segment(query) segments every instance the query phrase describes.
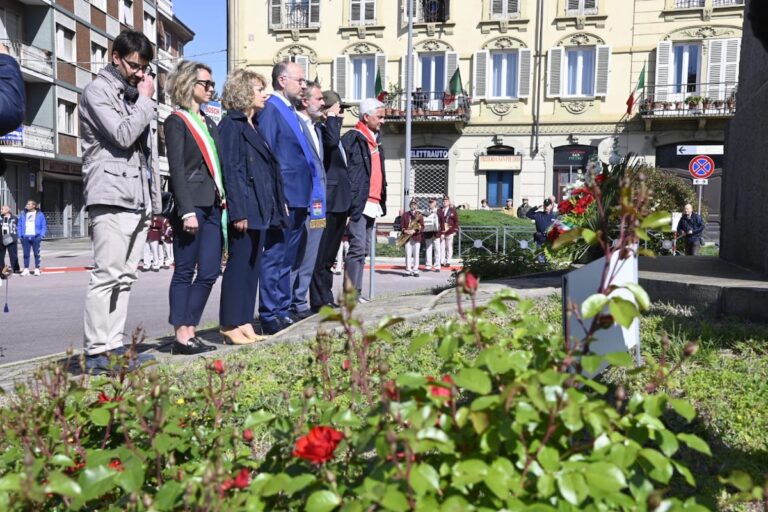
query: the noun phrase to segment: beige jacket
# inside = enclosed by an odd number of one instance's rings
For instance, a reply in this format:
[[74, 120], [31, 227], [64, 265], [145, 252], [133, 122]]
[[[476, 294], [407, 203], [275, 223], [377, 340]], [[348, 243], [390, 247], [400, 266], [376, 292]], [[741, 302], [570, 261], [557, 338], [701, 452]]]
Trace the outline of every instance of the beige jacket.
[[[133, 210], [145, 210], [150, 208], [155, 215], [162, 211], [157, 148], [154, 141], [157, 128], [157, 119], [155, 101], [141, 94], [134, 105], [127, 104], [123, 99], [124, 85], [112, 75], [102, 70], [94, 80], [86, 86], [81, 96], [80, 107], [80, 131], [82, 146], [85, 205], [111, 205]], [[140, 147], [149, 148], [148, 164], [151, 169], [151, 187], [146, 172], [141, 168]]]

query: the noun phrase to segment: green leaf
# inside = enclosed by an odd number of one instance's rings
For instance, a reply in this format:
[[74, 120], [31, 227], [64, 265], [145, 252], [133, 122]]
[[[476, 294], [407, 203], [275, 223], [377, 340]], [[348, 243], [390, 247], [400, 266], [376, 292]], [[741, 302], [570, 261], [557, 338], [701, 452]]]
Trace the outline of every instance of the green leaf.
[[590, 246], [598, 244], [599, 242], [598, 234], [595, 231], [585, 228], [582, 231], [581, 235], [585, 242]]
[[305, 509], [306, 512], [329, 512], [336, 508], [341, 502], [341, 498], [334, 493], [328, 490], [321, 490], [313, 493], [307, 501]]
[[123, 470], [117, 477], [116, 483], [126, 492], [130, 493], [139, 491], [143, 487], [145, 475], [143, 463], [138, 457], [131, 457], [123, 462]]
[[690, 486], [694, 487], [696, 486], [696, 482], [694, 477], [690, 470], [684, 465], [673, 460], [672, 462], [674, 466], [678, 473], [682, 475]]
[[581, 315], [583, 319], [592, 318], [601, 312], [610, 299], [607, 295], [601, 294], [593, 294], [584, 301], [581, 306]]
[[719, 480], [723, 483], [729, 484], [743, 492], [747, 492], [751, 490], [753, 486], [753, 481], [751, 476], [747, 473], [741, 470], [734, 470], [727, 478], [719, 477]]
[[486, 410], [487, 409], [499, 405], [501, 401], [500, 395], [490, 395], [488, 396], [483, 396], [476, 399], [471, 403], [470, 408], [473, 412]]
[[558, 474], [556, 479], [560, 493], [566, 501], [577, 506], [586, 498], [587, 492], [587, 487], [585, 479], [580, 473], [574, 472], [565, 472]]
[[272, 413], [268, 411], [262, 409], [252, 413], [247, 416], [244, 423], [243, 428], [251, 428], [258, 425], [272, 421], [276, 416]]
[[452, 470], [453, 476], [452, 484], [456, 487], [461, 487], [469, 484], [473, 484], [483, 480], [487, 474], [488, 468], [484, 461], [477, 459], [468, 459], [470, 460], [461, 461], [454, 465]]
[[315, 475], [308, 474], [302, 474], [291, 479], [290, 483], [285, 486], [285, 491], [289, 496], [304, 489], [309, 485], [313, 483], [316, 479]]
[[612, 297], [609, 303], [609, 310], [616, 322], [625, 328], [629, 328], [636, 317], [640, 315], [636, 305], [630, 301], [627, 300], [620, 297]]
[[57, 494], [73, 498], [79, 497], [83, 491], [78, 483], [59, 472], [52, 472], [47, 476], [48, 482], [45, 486], [44, 492]]
[[395, 486], [389, 486], [380, 504], [387, 510], [398, 512], [406, 512], [409, 508], [408, 502], [406, 496]]
[[427, 332], [419, 335], [412, 339], [409, 349], [409, 353], [413, 353], [418, 351], [422, 348], [429, 343], [434, 341], [434, 334]]
[[409, 372], [411, 373], [402, 373], [396, 376], [396, 382], [400, 387], [407, 388], [419, 388], [424, 386], [427, 381], [425, 377], [418, 373]]
[[0, 479], [0, 492], [18, 492], [21, 488], [21, 476], [17, 474], [8, 474]]
[[674, 434], [667, 430], [657, 430], [655, 434], [657, 444], [658, 444], [665, 456], [671, 457], [679, 450], [679, 444]]
[[180, 484], [174, 480], [170, 480], [163, 484], [163, 485], [158, 491], [155, 497], [154, 506], [160, 510], [172, 510], [176, 508], [176, 502], [178, 498], [182, 493], [182, 489]]
[[479, 394], [488, 394], [491, 390], [491, 381], [487, 374], [482, 370], [471, 368], [464, 368], [453, 378], [456, 385]]
[[111, 416], [109, 411], [103, 408], [96, 408], [98, 409], [93, 409], [90, 413], [91, 422], [95, 425], [103, 427], [108, 425]]
[[489, 415], [485, 412], [480, 411], [470, 412], [470, 419], [473, 425], [474, 430], [477, 434], [481, 434], [487, 430], [489, 426], [490, 422]]
[[659, 211], [652, 213], [642, 221], [640, 226], [645, 229], [657, 229], [663, 227], [668, 227], [671, 229], [672, 218], [670, 213], [666, 211]]
[[668, 483], [673, 474], [673, 467], [669, 459], [665, 456], [657, 451], [645, 447], [644, 449], [640, 450], [639, 455], [649, 463], [651, 467], [651, 470], [648, 475], [655, 480], [662, 483]]
[[627, 352], [615, 352], [604, 355], [605, 359], [609, 364], [619, 367], [634, 367], [634, 360], [632, 355]]
[[554, 472], [560, 469], [560, 455], [557, 450], [549, 446], [544, 446], [541, 450], [538, 456], [538, 460], [543, 469], [550, 472]]
[[627, 289], [633, 294], [638, 305], [641, 311], [646, 311], [650, 309], [651, 302], [649, 296], [645, 290], [639, 284], [635, 283], [628, 283], [623, 286]]
[[82, 497], [86, 502], [100, 497], [112, 490], [117, 473], [102, 465], [91, 468], [86, 468], [81, 474], [78, 482], [83, 491]]
[[696, 416], [696, 412], [694, 408], [690, 403], [685, 400], [681, 399], [670, 399], [669, 403], [675, 411], [689, 422], [693, 420]]
[[508, 459], [502, 458], [497, 458], [488, 469], [484, 482], [489, 489], [500, 499], [506, 499], [508, 496], [511, 482], [516, 475], [515, 469], [513, 465]]
[[588, 466], [585, 472], [587, 484], [593, 489], [598, 489], [604, 492], [611, 493], [618, 492], [627, 486], [627, 482], [625, 476], [619, 467], [613, 464], [605, 462], [598, 462]]
[[409, 482], [411, 486], [417, 494], [421, 495], [431, 491], [439, 492], [440, 488], [440, 477], [438, 472], [429, 464], [424, 463], [418, 465], [412, 469], [409, 478]]
[[599, 368], [603, 360], [603, 357], [598, 355], [589, 355], [581, 357], [581, 364], [583, 369], [589, 374], [595, 374]]
[[574, 242], [580, 238], [582, 233], [582, 228], [574, 228], [560, 235], [556, 238], [552, 244], [552, 249], [557, 250], [561, 248]]
[[68, 456], [63, 454], [57, 454], [52, 457], [50, 462], [55, 465], [60, 466], [67, 467], [71, 467], [75, 465], [74, 461]]
[[680, 433], [677, 437], [681, 441], [685, 444], [690, 448], [710, 456], [712, 455], [709, 447], [707, 443], [699, 437], [693, 434]]

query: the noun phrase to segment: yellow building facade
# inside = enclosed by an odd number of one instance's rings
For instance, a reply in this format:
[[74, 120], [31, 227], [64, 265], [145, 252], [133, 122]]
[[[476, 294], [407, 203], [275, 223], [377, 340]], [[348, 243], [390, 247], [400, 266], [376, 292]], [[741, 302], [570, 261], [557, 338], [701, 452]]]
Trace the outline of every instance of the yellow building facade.
[[[477, 208], [482, 198], [498, 208], [510, 197], [517, 206], [525, 196], [535, 205], [549, 195], [561, 195], [563, 187], [577, 176], [590, 158], [610, 159], [631, 152], [685, 177], [691, 152], [701, 149], [712, 154], [718, 168], [705, 191], [711, 221], [717, 222], [724, 128], [735, 111], [744, 0], [411, 0], [414, 15], [412, 169], [410, 183], [404, 183], [405, 147], [405, 96], [407, 60], [407, 0], [228, 0], [230, 67], [250, 67], [268, 76], [274, 63], [288, 58], [303, 65], [308, 80], [316, 78], [353, 104], [374, 95], [377, 74], [387, 92], [387, 119], [383, 141], [386, 151], [390, 218], [401, 208], [405, 189], [420, 200], [448, 193], [455, 203]], [[627, 99], [643, 77], [645, 87], [637, 90], [631, 115], [627, 115]], [[346, 124], [353, 125], [355, 115], [347, 115]]]

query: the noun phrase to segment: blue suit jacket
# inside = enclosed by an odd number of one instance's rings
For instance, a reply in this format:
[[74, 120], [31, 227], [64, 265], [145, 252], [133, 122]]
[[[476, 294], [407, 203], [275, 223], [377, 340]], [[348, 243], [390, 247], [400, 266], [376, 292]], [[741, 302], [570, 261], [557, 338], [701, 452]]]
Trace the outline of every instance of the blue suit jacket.
[[0, 136], [14, 130], [22, 124], [24, 114], [25, 96], [25, 91], [19, 65], [15, 59], [9, 55], [0, 55]]
[[247, 219], [249, 229], [265, 229], [271, 227], [285, 227], [287, 221], [284, 207], [285, 201], [279, 167], [272, 152], [257, 127], [251, 127], [244, 113], [231, 109], [219, 125], [219, 135], [221, 150], [221, 159], [227, 196], [227, 204], [231, 221]]
[[258, 114], [258, 125], [261, 133], [274, 154], [279, 164], [283, 183], [283, 189], [288, 206], [292, 208], [305, 208], [309, 207], [312, 185], [312, 172], [310, 166], [306, 160], [300, 143], [290, 126], [286, 122], [278, 109], [273, 103], [283, 100], [273, 97], [267, 101], [265, 108]]

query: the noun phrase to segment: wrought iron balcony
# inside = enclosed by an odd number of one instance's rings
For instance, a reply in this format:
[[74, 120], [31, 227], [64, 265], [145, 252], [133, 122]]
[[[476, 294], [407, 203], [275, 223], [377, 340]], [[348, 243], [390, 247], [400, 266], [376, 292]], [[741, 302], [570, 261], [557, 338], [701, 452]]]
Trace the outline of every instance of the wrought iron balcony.
[[54, 153], [55, 149], [54, 131], [52, 129], [33, 125], [22, 125], [18, 129], [0, 137], [0, 145], [4, 147], [3, 152], [9, 154], [16, 154], [23, 153], [23, 151], [15, 151], [10, 148], [17, 148], [26, 149], [49, 153]]
[[[40, 81], [36, 74], [42, 75], [53, 78], [53, 69], [52, 52], [41, 49], [31, 45], [24, 44], [19, 41], [1, 40], [0, 41], [8, 47], [9, 53], [12, 56], [19, 62], [23, 72], [27, 72], [25, 77], [31, 81]], [[33, 74], [28, 73], [33, 72]]]
[[705, 7], [705, 0], [675, 0], [674, 6], [676, 10], [677, 9], [700, 8]]
[[[466, 124], [471, 116], [471, 98], [465, 94], [461, 94], [454, 96], [444, 91], [415, 91], [412, 95], [412, 116], [413, 122], [458, 122]], [[406, 94], [389, 95], [384, 99], [386, 120], [390, 122], [405, 122], [406, 116]]]
[[286, 0], [281, 6], [279, 19], [279, 23], [274, 23], [271, 28], [285, 30], [298, 29], [315, 28], [320, 26], [319, 10], [319, 5], [312, 3], [308, 0]]
[[745, 4], [744, 0], [713, 0], [713, 7], [717, 7], [738, 6], [742, 6]]
[[644, 118], [693, 118], [716, 117], [732, 117], [736, 111], [737, 82], [724, 82], [722, 83], [692, 84], [681, 84], [656, 87], [652, 86], [646, 87], [644, 92], [638, 100], [640, 116]]

